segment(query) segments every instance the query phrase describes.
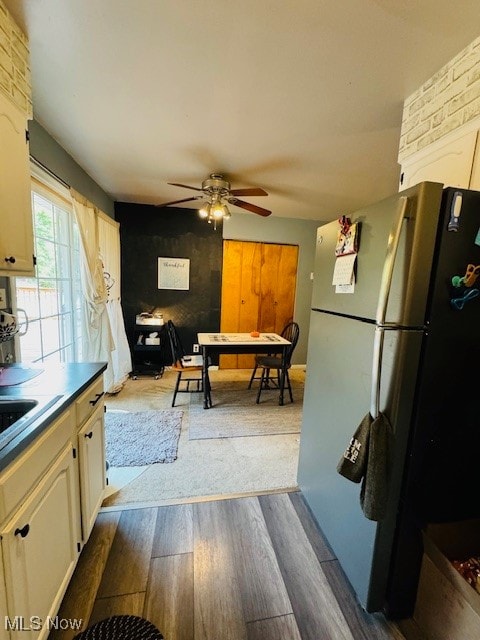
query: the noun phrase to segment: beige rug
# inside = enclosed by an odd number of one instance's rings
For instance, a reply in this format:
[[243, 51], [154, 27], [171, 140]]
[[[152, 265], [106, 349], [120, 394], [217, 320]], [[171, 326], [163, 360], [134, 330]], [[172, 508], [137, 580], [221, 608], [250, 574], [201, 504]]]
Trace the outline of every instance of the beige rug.
[[[177, 397], [176, 407], [184, 412], [178, 450], [178, 457], [174, 464], [167, 465], [157, 464], [146, 467], [130, 467], [128, 476], [124, 472], [125, 468], [114, 468], [109, 471], [110, 487], [116, 487], [118, 477], [118, 490], [104, 500], [104, 506], [113, 508], [126, 505], [163, 504], [216, 497], [295, 489], [297, 485], [297, 473], [299, 442], [299, 434], [189, 440], [190, 412], [190, 394], [182, 394]], [[162, 378], [156, 381], [151, 378], [140, 378], [135, 381], [129, 380], [123, 390], [115, 396], [106, 396], [107, 409], [121, 409], [131, 411], [170, 408], [176, 374], [167, 370]], [[214, 391], [219, 382], [238, 380], [248, 383], [250, 371], [241, 370], [210, 371]], [[304, 374], [302, 370], [292, 370], [292, 380], [296, 384], [303, 385]], [[122, 485], [122, 478], [127, 478], [127, 484]]]
[[177, 457], [177, 450], [182, 420], [182, 411], [171, 409], [173, 410], [153, 410], [130, 412], [110, 410], [105, 415], [105, 435], [106, 457], [110, 466], [115, 467], [124, 467], [141, 466], [159, 463], [173, 463]]
[[278, 403], [279, 391], [274, 389], [263, 391], [260, 400], [260, 404], [256, 404], [257, 389], [247, 389], [248, 385], [242, 381], [215, 382], [212, 389], [213, 408], [207, 410], [203, 409], [203, 394], [190, 394], [190, 421], [189, 440], [291, 434], [296, 434], [300, 433], [302, 415], [303, 393], [303, 385], [293, 385], [293, 392], [294, 402], [290, 403], [287, 389], [285, 404], [281, 407]]

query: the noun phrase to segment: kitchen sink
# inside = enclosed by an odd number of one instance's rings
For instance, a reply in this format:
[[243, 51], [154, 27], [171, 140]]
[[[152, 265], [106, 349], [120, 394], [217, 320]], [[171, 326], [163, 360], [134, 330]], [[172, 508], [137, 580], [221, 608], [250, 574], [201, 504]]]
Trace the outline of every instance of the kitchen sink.
[[30, 399], [0, 399], [0, 433], [1, 433], [11, 426], [18, 420], [24, 416], [35, 407], [38, 405], [38, 400]]
[[27, 433], [27, 427], [39, 424], [43, 414], [59, 400], [63, 396], [51, 396], [21, 397], [20, 396], [0, 396], [0, 453], [13, 440], [18, 436], [22, 436], [23, 432]]

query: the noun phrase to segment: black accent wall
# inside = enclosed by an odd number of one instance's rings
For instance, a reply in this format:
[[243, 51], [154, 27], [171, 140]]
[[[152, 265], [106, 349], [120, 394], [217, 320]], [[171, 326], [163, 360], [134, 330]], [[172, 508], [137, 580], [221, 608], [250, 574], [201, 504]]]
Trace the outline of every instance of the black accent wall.
[[[171, 320], [175, 323], [185, 349], [191, 353], [193, 343], [197, 342], [197, 332], [220, 331], [221, 277], [223, 246], [221, 225], [216, 231], [193, 210], [176, 208], [160, 208], [150, 205], [116, 202], [115, 207], [115, 218], [120, 224], [122, 290], [122, 304], [127, 334], [130, 342], [132, 337], [136, 313], [158, 309], [163, 315], [164, 321]], [[190, 258], [190, 290], [158, 290], [158, 257]]]

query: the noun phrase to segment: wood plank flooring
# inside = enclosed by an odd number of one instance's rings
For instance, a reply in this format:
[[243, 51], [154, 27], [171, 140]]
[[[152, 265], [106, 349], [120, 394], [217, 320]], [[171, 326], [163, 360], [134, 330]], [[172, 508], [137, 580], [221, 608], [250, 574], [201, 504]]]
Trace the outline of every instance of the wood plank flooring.
[[[83, 552], [59, 613], [60, 618], [81, 618], [84, 622], [82, 628], [108, 616], [127, 613], [147, 618], [160, 629], [166, 640], [402, 640], [403, 636], [395, 625], [385, 620], [383, 616], [366, 614], [359, 605], [337, 561], [326, 543], [300, 492], [224, 500], [100, 513], [90, 539]], [[71, 640], [78, 630], [51, 631], [49, 640]]]

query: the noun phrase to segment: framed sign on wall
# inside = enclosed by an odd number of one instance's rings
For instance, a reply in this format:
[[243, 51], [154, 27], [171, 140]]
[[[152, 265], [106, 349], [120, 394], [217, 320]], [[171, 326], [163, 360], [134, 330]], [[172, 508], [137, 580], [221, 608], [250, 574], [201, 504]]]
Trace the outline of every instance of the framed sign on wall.
[[190, 259], [186, 258], [176, 258], [158, 257], [158, 289], [183, 290], [189, 290], [189, 281]]

